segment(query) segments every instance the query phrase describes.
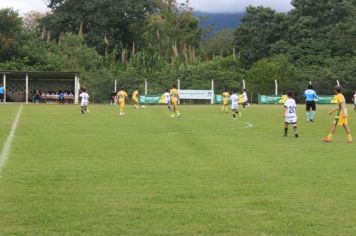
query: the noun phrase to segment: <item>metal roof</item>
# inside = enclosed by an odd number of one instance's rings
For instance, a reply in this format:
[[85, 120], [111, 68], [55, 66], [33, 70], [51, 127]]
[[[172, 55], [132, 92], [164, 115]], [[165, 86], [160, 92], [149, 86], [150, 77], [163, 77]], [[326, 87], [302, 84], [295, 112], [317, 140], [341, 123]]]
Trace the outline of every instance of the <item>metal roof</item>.
[[[11, 78], [25, 78], [27, 74], [30, 77], [28, 78], [37, 79], [74, 79], [75, 76], [79, 76], [81, 74], [78, 72], [53, 72], [55, 71], [47, 72], [43, 72], [23, 71], [4, 71], [0, 70], [0, 75], [6, 74], [6, 77], [10, 79]], [[0, 78], [1, 80], [1, 76]]]

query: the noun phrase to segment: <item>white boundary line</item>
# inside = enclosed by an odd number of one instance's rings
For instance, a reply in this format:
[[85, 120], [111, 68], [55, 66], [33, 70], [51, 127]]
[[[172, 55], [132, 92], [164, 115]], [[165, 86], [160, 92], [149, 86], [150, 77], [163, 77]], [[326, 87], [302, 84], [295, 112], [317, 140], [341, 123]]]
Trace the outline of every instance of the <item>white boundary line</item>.
[[15, 136], [15, 134], [20, 117], [23, 107], [23, 105], [21, 105], [18, 111], [15, 119], [12, 125], [11, 131], [10, 132], [3, 147], [2, 152], [0, 156], [0, 178], [1, 176], [1, 172], [5, 165], [10, 153], [10, 150], [12, 142]]

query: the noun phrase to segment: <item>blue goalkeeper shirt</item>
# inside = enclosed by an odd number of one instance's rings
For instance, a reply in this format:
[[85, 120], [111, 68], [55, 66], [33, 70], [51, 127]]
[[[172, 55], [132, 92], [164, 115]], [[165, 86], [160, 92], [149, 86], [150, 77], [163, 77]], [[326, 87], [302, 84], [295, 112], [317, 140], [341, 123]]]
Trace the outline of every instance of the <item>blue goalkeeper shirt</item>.
[[315, 91], [311, 89], [307, 89], [304, 94], [304, 96], [307, 102], [310, 101], [314, 101], [318, 99], [318, 97]]

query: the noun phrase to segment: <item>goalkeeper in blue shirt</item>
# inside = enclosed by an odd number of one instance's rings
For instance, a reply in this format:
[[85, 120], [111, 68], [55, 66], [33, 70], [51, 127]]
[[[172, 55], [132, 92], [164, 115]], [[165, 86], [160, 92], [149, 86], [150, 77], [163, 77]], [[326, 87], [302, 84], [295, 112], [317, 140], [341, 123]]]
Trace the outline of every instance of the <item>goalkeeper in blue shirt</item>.
[[318, 98], [318, 97], [311, 84], [307, 87], [309, 88], [304, 92], [304, 96], [306, 101], [306, 116], [307, 122], [313, 122], [315, 121], [316, 113], [316, 101]]

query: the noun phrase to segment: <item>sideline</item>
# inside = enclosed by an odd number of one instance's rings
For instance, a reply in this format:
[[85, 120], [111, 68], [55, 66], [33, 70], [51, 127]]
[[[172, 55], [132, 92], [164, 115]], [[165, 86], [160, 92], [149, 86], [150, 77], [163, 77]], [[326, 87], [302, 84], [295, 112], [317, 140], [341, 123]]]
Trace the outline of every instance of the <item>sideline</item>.
[[10, 132], [3, 147], [0, 157], [0, 179], [2, 170], [4, 167], [9, 156], [12, 142], [15, 136], [15, 134], [20, 117], [23, 107], [22, 103], [18, 111], [15, 119], [12, 125], [11, 131]]

